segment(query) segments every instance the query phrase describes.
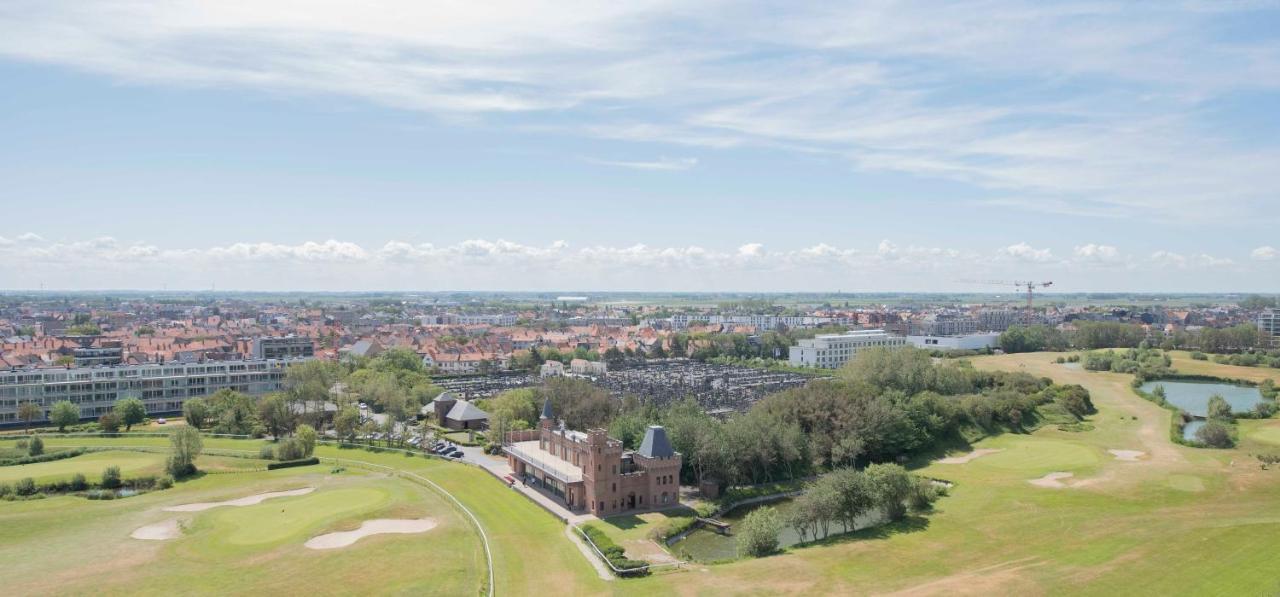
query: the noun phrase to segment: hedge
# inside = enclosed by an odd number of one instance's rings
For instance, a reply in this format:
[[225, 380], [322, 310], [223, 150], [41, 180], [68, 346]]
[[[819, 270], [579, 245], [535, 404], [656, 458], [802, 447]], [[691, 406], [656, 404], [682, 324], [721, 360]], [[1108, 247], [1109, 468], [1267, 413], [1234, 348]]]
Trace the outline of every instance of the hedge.
[[616, 574], [620, 576], [644, 576], [649, 574], [648, 561], [628, 559], [625, 555], [625, 550], [619, 546], [601, 530], [589, 523], [581, 525], [581, 529], [612, 566]]
[[37, 456], [29, 456], [0, 460], [0, 466], [13, 466], [46, 462], [69, 458], [84, 454], [87, 450], [83, 448], [74, 448], [76, 449], [65, 450], [45, 453]]
[[276, 462], [267, 463], [267, 470], [273, 470], [293, 467], [315, 465], [320, 463], [318, 456], [305, 459]]

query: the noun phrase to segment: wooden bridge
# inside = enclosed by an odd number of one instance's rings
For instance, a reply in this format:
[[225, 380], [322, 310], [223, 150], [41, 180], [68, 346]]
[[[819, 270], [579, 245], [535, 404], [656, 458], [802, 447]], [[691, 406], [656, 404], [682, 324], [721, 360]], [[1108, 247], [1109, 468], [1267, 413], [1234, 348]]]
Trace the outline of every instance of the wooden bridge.
[[718, 533], [724, 535], [730, 534], [731, 528], [731, 524], [715, 519], [697, 517], [695, 520], [705, 526], [710, 527]]

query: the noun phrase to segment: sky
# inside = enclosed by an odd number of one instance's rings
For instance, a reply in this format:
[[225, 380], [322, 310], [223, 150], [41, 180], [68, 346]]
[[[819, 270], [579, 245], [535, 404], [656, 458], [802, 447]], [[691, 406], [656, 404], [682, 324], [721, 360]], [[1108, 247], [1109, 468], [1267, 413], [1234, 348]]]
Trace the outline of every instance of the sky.
[[1055, 2], [1002, 0], [966, 2], [378, 1], [7, 1], [0, 4], [0, 291], [17, 289], [871, 291], [1001, 291], [969, 280], [1052, 280], [1056, 291], [1280, 292], [1280, 3], [1258, 1]]

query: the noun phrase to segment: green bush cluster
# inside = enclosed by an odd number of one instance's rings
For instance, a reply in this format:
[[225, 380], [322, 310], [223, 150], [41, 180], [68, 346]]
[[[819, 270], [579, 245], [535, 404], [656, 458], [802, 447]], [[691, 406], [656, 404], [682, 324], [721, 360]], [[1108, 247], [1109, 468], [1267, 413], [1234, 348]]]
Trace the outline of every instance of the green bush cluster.
[[74, 449], [43, 453], [37, 456], [27, 456], [0, 460], [0, 466], [12, 466], [30, 464], [52, 461], [83, 455], [87, 450], [83, 448], [76, 448]]

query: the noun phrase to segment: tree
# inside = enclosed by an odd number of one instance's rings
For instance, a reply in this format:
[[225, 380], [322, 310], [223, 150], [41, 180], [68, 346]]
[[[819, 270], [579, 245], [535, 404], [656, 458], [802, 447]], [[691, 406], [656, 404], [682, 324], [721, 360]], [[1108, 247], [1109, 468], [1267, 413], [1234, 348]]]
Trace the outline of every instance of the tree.
[[223, 389], [216, 392], [208, 399], [212, 417], [215, 422], [213, 429], [214, 433], [237, 435], [251, 435], [260, 429], [254, 400], [248, 395], [228, 389]]
[[171, 451], [166, 464], [166, 469], [175, 479], [190, 475], [196, 472], [195, 462], [202, 450], [202, 439], [198, 430], [190, 426], [180, 426], [170, 436]]
[[348, 441], [352, 440], [360, 424], [360, 416], [357, 408], [353, 406], [348, 405], [342, 407], [334, 418], [334, 429], [339, 438]]
[[767, 555], [777, 550], [778, 546], [778, 539], [782, 524], [781, 518], [776, 509], [770, 506], [764, 506], [751, 511], [739, 525], [737, 533], [739, 554], [755, 557]]
[[208, 404], [203, 398], [191, 398], [184, 402], [183, 407], [183, 414], [187, 424], [198, 429], [206, 426], [210, 421], [210, 409]]
[[606, 350], [603, 356], [603, 359], [611, 369], [619, 368], [623, 366], [625, 362], [625, 354], [616, 347], [611, 347]]
[[113, 412], [108, 412], [100, 416], [98, 420], [99, 427], [103, 433], [115, 433], [119, 430], [120, 424], [120, 418]]
[[44, 453], [44, 441], [38, 436], [33, 436], [28, 445], [28, 456], [38, 456]]
[[140, 423], [145, 419], [146, 414], [144, 404], [140, 399], [133, 397], [128, 397], [116, 401], [113, 408], [113, 412], [118, 416], [120, 422], [125, 425], [127, 431], [131, 430], [132, 425]]
[[63, 432], [67, 426], [77, 424], [80, 419], [80, 409], [68, 400], [63, 400], [55, 403], [52, 408], [50, 414], [50, 421], [58, 427], [59, 432]]
[[1220, 395], [1214, 394], [1209, 399], [1207, 407], [1207, 418], [1211, 420], [1230, 422], [1234, 420], [1234, 415], [1230, 404]]
[[270, 394], [260, 399], [258, 403], [258, 415], [259, 419], [268, 432], [273, 438], [278, 439], [293, 427], [293, 416], [283, 396], [279, 394]]
[[295, 436], [303, 446], [303, 458], [310, 457], [314, 452], [317, 441], [317, 433], [315, 429], [309, 425], [304, 424], [297, 427], [295, 432]]
[[18, 406], [17, 413], [18, 418], [24, 422], [24, 431], [29, 432], [31, 423], [43, 415], [42, 409], [35, 402], [23, 402]]
[[875, 493], [877, 504], [883, 509], [890, 520], [895, 521], [901, 520], [906, 514], [906, 500], [909, 496], [913, 485], [912, 477], [902, 466], [895, 464], [874, 464], [867, 467], [865, 473]]
[[1215, 448], [1231, 448], [1234, 444], [1234, 440], [1231, 435], [1230, 429], [1224, 424], [1216, 420], [1209, 420], [1202, 426], [1196, 430], [1195, 437], [1197, 441], [1207, 446]]

